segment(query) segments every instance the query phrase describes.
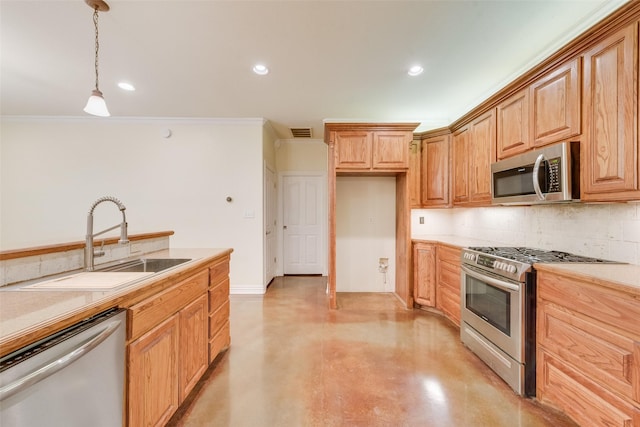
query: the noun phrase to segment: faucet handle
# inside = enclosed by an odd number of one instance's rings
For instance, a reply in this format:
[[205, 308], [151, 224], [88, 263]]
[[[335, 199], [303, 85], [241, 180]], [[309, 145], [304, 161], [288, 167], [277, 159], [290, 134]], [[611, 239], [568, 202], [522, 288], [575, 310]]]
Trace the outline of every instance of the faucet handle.
[[104, 246], [104, 240], [102, 240], [100, 248], [100, 250], [96, 251], [94, 251], [94, 257], [101, 257], [105, 255], [105, 251], [103, 250]]

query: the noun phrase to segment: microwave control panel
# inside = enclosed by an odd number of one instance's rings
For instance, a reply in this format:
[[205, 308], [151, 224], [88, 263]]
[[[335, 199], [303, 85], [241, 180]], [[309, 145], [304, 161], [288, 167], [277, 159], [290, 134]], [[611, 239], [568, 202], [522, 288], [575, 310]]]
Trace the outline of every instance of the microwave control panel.
[[547, 172], [548, 180], [548, 193], [558, 192], [562, 191], [560, 182], [561, 170], [561, 161], [560, 157], [548, 160], [548, 174]]

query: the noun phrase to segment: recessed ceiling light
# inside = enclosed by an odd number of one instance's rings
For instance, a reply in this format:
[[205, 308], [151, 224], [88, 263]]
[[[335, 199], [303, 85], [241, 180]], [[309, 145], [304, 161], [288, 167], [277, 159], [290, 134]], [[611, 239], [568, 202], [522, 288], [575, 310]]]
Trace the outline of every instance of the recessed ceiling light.
[[269, 69], [264, 65], [260, 64], [258, 64], [253, 67], [254, 74], [255, 73], [259, 75], [265, 75], [269, 73]]
[[414, 65], [409, 69], [408, 74], [410, 76], [416, 76], [421, 75], [424, 70], [420, 65]]
[[126, 82], [119, 82], [118, 85], [121, 89], [128, 91], [135, 91], [135, 87], [131, 84]]

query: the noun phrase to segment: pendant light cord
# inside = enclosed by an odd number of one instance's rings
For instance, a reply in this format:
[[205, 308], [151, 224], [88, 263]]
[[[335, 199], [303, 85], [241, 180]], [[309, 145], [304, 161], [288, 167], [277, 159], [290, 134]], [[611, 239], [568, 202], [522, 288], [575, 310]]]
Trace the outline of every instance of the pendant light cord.
[[94, 10], [93, 19], [95, 30], [95, 74], [96, 78], [95, 83], [96, 90], [99, 90], [98, 62], [99, 42], [98, 19], [98, 9], [97, 6]]

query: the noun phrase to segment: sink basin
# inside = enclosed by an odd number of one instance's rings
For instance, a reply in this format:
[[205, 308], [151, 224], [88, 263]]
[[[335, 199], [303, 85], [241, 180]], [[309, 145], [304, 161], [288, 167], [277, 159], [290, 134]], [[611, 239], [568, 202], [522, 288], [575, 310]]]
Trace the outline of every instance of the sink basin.
[[191, 259], [179, 258], [142, 258], [130, 261], [129, 261], [115, 265], [95, 269], [96, 272], [152, 272], [156, 273], [179, 265], [192, 260]]

